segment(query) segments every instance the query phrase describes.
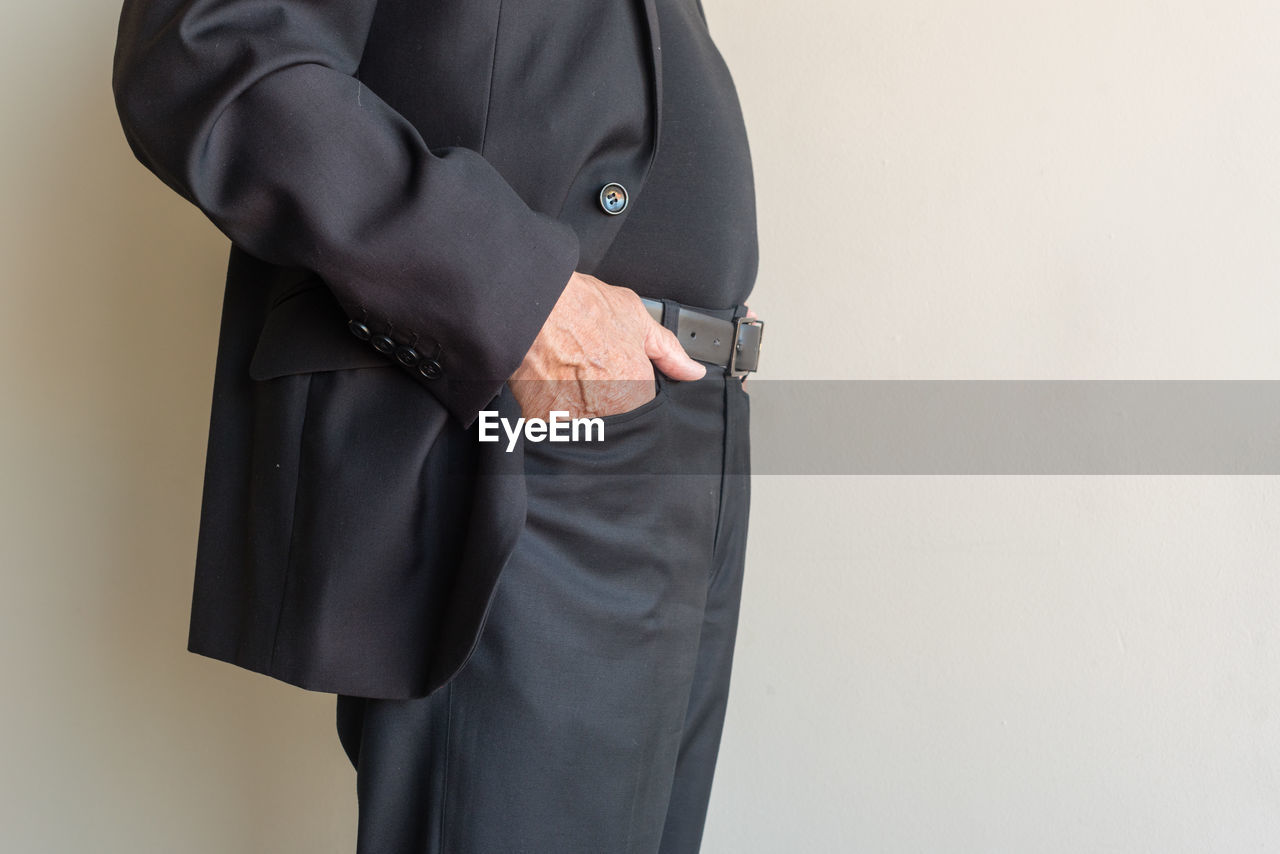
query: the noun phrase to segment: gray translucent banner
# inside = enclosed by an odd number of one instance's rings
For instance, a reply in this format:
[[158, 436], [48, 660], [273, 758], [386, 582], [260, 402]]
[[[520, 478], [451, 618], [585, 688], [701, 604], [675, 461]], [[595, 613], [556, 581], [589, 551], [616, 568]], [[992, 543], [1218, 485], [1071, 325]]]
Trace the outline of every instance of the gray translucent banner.
[[1108, 474], [1135, 475], [1238, 474], [1265, 475], [1280, 473], [1280, 381], [1071, 381], [950, 381], [946, 380], [784, 381], [752, 378], [746, 387], [751, 399], [752, 470], [754, 474]]

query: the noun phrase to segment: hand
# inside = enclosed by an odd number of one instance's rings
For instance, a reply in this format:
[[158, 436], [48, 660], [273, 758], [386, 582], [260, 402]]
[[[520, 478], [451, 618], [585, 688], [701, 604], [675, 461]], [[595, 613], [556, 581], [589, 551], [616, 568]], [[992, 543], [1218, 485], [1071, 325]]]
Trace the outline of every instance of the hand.
[[509, 384], [526, 418], [547, 418], [552, 410], [568, 411], [570, 418], [607, 416], [632, 410], [654, 398], [654, 367], [675, 380], [697, 380], [705, 374], [705, 367], [687, 356], [674, 334], [653, 320], [633, 290], [606, 284], [590, 274], [574, 273]]

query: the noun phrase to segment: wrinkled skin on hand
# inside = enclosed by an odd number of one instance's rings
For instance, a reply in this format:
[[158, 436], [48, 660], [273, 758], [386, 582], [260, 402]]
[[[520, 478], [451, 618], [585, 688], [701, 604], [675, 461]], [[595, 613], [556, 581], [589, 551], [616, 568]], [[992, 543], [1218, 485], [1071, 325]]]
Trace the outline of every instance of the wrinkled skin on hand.
[[687, 356], [674, 334], [652, 319], [634, 290], [608, 284], [588, 274], [574, 273], [523, 361], [508, 382], [526, 418], [547, 418], [552, 410], [567, 411], [570, 417], [600, 417], [630, 411], [654, 399], [655, 368], [674, 380], [697, 380], [705, 374], [705, 366]]

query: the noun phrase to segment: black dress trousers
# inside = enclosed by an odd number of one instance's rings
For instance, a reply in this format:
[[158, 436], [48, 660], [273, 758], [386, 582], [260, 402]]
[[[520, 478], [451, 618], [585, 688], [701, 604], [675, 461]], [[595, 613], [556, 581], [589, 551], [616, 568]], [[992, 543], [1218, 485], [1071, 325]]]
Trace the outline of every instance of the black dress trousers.
[[476, 648], [461, 672], [445, 687], [425, 698], [395, 701], [338, 695], [337, 720], [341, 742], [357, 771], [359, 854], [627, 854], [645, 852], [688, 854], [699, 848], [726, 707], [743, 572], [749, 501], [748, 397], [740, 380], [712, 367], [701, 381], [678, 383], [658, 375], [656, 398], [636, 410], [606, 418], [604, 443], [521, 443], [529, 495], [527, 523], [499, 582]]

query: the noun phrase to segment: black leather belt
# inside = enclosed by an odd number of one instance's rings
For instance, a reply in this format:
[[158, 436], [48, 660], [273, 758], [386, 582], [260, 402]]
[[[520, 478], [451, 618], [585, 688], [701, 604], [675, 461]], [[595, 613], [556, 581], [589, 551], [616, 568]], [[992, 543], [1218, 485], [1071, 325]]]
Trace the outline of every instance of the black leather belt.
[[[757, 370], [764, 322], [753, 318], [724, 319], [676, 304], [670, 304], [678, 313], [674, 327], [681, 344], [691, 358], [726, 368], [729, 375], [739, 377]], [[658, 323], [664, 323], [664, 302], [642, 297], [645, 307]]]

